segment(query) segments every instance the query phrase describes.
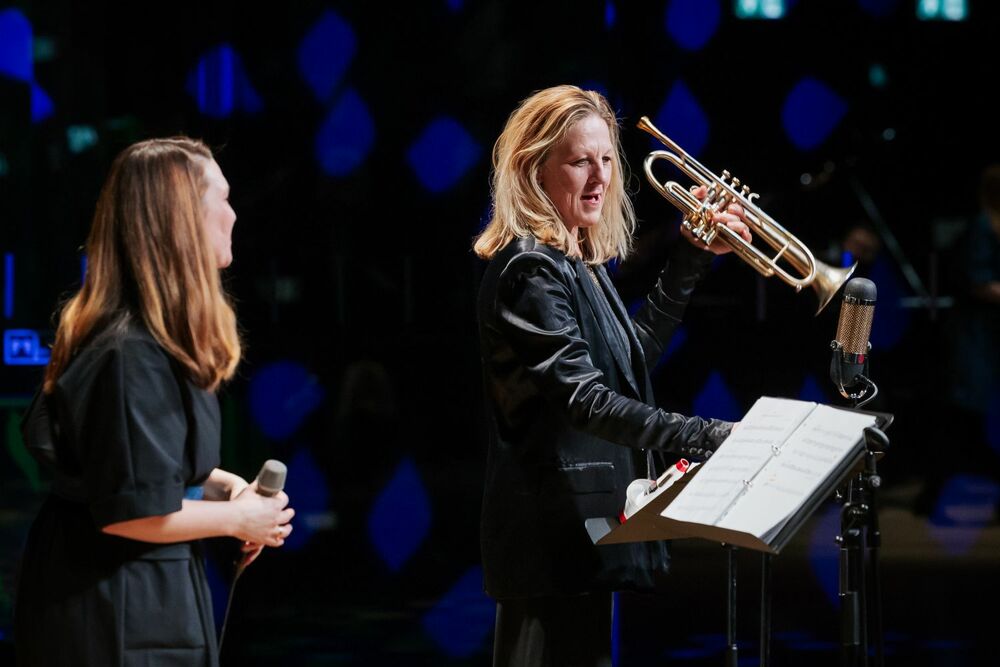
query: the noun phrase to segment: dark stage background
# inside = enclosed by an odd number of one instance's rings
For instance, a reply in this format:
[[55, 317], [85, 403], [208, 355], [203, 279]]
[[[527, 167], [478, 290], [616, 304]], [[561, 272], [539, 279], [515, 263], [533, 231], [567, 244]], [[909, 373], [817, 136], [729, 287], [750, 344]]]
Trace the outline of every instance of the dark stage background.
[[[986, 413], [962, 413], [962, 430], [942, 408], [952, 372], [947, 356], [961, 299], [961, 235], [978, 211], [977, 184], [982, 167], [1000, 158], [992, 89], [999, 75], [994, 3], [898, 0], [733, 2], [714, 0], [537, 2], [448, 0], [403, 4], [328, 2], [78, 3], [57, 1], [0, 3], [0, 239], [5, 361], [0, 368], [0, 664], [12, 662], [11, 614], [20, 546], [49, 481], [25, 451], [16, 424], [41, 376], [55, 306], [76, 288], [85, 265], [81, 250], [100, 185], [115, 154], [136, 139], [182, 133], [208, 141], [233, 188], [235, 263], [225, 273], [244, 331], [247, 351], [238, 378], [223, 390], [223, 466], [251, 478], [266, 457], [289, 463], [288, 492], [299, 514], [286, 549], [266, 552], [239, 582], [222, 657], [227, 664], [344, 665], [488, 665], [494, 607], [481, 591], [477, 523], [486, 445], [474, 305], [482, 265], [469, 247], [489, 215], [489, 152], [517, 101], [539, 88], [567, 82], [604, 91], [620, 115], [640, 223], [636, 255], [614, 272], [627, 305], [643, 297], [676, 235], [677, 214], [641, 177], [642, 158], [656, 146], [634, 124], [644, 114], [717, 173], [727, 168], [761, 194], [760, 205], [832, 265], [859, 258], [859, 272], [878, 284], [871, 372], [882, 392], [870, 408], [895, 414], [891, 452], [882, 462], [883, 595], [887, 649], [893, 665], [978, 665], [989, 655], [996, 614], [970, 610], [997, 599], [1000, 541], [997, 521], [1000, 396], [994, 379]], [[700, 288], [679, 334], [653, 377], [659, 403], [670, 410], [737, 420], [761, 394], [844, 404], [826, 377], [840, 297], [815, 318], [816, 297], [761, 278], [735, 258], [722, 258]], [[619, 664], [722, 664], [725, 559], [717, 544], [677, 543], [675, 576], [661, 597], [619, 596], [616, 651]], [[774, 659], [777, 664], [836, 664], [839, 638], [836, 559], [837, 505], [830, 501], [775, 562]], [[741, 557], [741, 664], [755, 664], [757, 556], [745, 551]], [[230, 574], [228, 544], [212, 541], [212, 576], [220, 623]], [[784, 9], [780, 20], [740, 18], [754, 7]], [[917, 13], [948, 16], [965, 8], [966, 20], [928, 20]]]

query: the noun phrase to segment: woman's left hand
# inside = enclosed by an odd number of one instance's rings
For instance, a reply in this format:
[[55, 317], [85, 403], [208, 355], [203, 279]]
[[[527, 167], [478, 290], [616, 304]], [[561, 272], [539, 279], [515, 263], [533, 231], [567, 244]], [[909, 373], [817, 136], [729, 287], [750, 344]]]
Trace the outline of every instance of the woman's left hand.
[[247, 481], [235, 474], [215, 467], [210, 474], [203, 487], [204, 491], [204, 499], [214, 501], [225, 501], [233, 499], [241, 493], [248, 485]]
[[240, 494], [243, 490], [249, 486], [249, 484], [246, 480], [239, 476], [233, 474], [233, 478], [230, 483], [228, 499], [231, 500]]
[[[752, 242], [752, 236], [744, 218], [745, 214], [744, 209], [739, 204], [731, 203], [725, 211], [713, 213], [713, 220], [716, 225], [724, 225], [741, 236], [748, 243]], [[682, 225], [680, 232], [691, 243], [716, 255], [722, 255], [732, 251], [732, 247], [717, 236], [709, 246], [695, 238], [690, 231]], [[707, 195], [707, 188], [703, 185], [692, 190], [692, 194], [701, 201]]]

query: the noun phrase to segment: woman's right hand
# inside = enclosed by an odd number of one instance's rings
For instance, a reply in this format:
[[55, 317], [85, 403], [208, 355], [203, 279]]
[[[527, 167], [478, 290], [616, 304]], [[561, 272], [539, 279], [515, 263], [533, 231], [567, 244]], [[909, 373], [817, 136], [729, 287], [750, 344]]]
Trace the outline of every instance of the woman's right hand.
[[[742, 206], [736, 203], [730, 203], [725, 211], [713, 213], [713, 222], [717, 225], [722, 224], [737, 234], [748, 244], [752, 242], [752, 237], [749, 226], [745, 223], [745, 212]], [[681, 224], [680, 234], [695, 246], [719, 256], [732, 251], [732, 246], [725, 243], [722, 239], [717, 237], [709, 247], [694, 237], [690, 230]], [[703, 185], [691, 188], [691, 193], [699, 200], [703, 200], [707, 195], [707, 187]]]
[[290, 502], [288, 497], [283, 491], [270, 498], [256, 493], [257, 483], [255, 481], [241, 491], [231, 502], [236, 510], [236, 523], [234, 527], [233, 536], [243, 541], [259, 545], [275, 547], [281, 547], [293, 528], [289, 522], [294, 515], [294, 510], [286, 505]]

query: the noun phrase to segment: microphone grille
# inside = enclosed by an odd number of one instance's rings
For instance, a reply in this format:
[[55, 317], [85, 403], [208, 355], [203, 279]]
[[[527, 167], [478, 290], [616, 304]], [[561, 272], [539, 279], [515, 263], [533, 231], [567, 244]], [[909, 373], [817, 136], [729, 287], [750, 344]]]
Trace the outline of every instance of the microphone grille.
[[844, 288], [844, 294], [836, 338], [841, 344], [845, 353], [856, 355], [866, 355], [874, 313], [874, 308], [877, 296], [877, 290], [875, 284], [870, 280], [858, 277], [848, 281]]
[[287, 467], [282, 462], [272, 459], [268, 459], [263, 465], [257, 477], [258, 489], [265, 495], [273, 495], [282, 490], [284, 486], [287, 473]]
[[845, 300], [842, 306], [841, 314], [835, 339], [840, 342], [847, 354], [861, 355], [867, 354], [867, 349], [874, 313], [874, 306], [851, 303]]

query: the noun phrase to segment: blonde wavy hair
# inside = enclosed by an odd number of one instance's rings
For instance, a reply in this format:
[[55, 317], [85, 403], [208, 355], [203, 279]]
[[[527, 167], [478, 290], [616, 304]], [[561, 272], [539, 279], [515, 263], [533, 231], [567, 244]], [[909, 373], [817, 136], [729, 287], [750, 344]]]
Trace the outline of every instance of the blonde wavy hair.
[[493, 149], [492, 181], [491, 186], [493, 207], [491, 220], [475, 241], [473, 248], [478, 257], [489, 259], [514, 239], [532, 236], [544, 243], [569, 254], [571, 248], [569, 233], [559, 216], [553, 203], [539, 184], [538, 175], [550, 152], [576, 123], [591, 115], [596, 115], [607, 123], [614, 151], [611, 178], [607, 189], [600, 224], [579, 230], [578, 242], [585, 262], [599, 264], [617, 258], [625, 258], [630, 252], [636, 223], [634, 210], [625, 188], [625, 163], [620, 144], [618, 121], [606, 99], [596, 91], [585, 91], [572, 85], [562, 85], [539, 91], [522, 101], [509, 118]]
[[82, 287], [62, 308], [50, 361], [45, 373], [44, 390], [50, 393], [76, 353], [91, 337], [132, 317], [140, 318], [157, 342], [184, 368], [191, 381], [203, 389], [214, 390], [233, 375], [242, 353], [235, 314], [221, 283], [220, 273], [203, 224], [202, 198], [206, 189], [205, 168], [214, 156], [202, 142], [183, 137], [143, 141], [126, 148], [114, 161], [100, 195], [86, 245], [88, 264]]

